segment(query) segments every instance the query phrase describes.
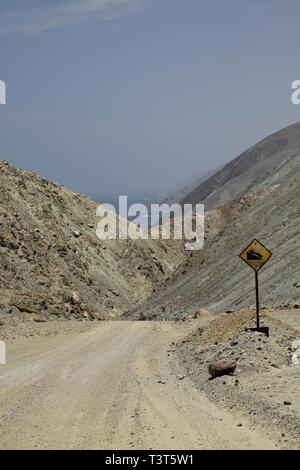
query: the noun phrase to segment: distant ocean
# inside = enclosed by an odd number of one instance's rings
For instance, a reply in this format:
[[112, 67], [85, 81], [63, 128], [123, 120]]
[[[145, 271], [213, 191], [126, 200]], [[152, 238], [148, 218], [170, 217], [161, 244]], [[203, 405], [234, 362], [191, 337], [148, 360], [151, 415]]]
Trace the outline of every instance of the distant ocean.
[[[154, 195], [142, 195], [136, 194], [138, 195], [127, 195], [128, 207], [133, 204], [137, 203], [144, 204], [150, 211], [151, 205], [152, 204], [157, 204], [162, 202], [162, 198], [161, 196], [156, 194]], [[92, 197], [97, 203], [101, 204], [108, 203], [114, 205], [118, 213], [119, 207], [119, 195], [110, 195], [112, 196], [102, 197]]]

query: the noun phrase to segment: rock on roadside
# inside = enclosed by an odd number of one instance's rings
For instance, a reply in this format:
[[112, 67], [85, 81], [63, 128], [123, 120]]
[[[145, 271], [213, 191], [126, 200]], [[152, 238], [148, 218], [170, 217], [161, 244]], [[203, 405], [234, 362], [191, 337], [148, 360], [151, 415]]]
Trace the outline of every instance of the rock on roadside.
[[219, 376], [228, 375], [234, 373], [236, 366], [237, 365], [235, 360], [227, 359], [220, 359], [209, 364], [208, 369], [209, 373], [212, 378], [221, 377]]

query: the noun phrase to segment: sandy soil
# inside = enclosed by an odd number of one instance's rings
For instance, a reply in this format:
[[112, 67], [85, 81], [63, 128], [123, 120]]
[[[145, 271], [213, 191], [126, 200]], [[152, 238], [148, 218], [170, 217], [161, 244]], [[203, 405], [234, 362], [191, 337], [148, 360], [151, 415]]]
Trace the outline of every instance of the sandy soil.
[[[254, 332], [246, 332], [245, 327], [254, 326], [254, 312], [246, 309], [241, 311], [211, 317], [209, 321], [196, 328], [182, 340], [175, 344], [172, 350], [177, 356], [196, 386], [213, 402], [240, 418], [242, 426], [244, 417], [250, 421], [256, 429], [259, 429], [272, 439], [277, 441], [280, 448], [291, 449], [300, 449], [300, 367], [292, 363], [291, 357], [292, 353], [291, 346], [293, 341], [300, 338], [300, 317], [298, 309], [282, 309], [278, 310], [266, 309], [261, 316], [261, 321], [270, 328], [270, 337]], [[210, 380], [208, 365], [217, 360], [225, 358], [236, 361], [236, 370], [232, 376], [226, 375]]]
[[182, 324], [167, 322], [100, 322], [87, 332], [61, 332], [57, 335], [40, 337], [19, 337], [8, 343], [8, 364], [0, 367], [0, 445], [2, 449], [152, 449], [272, 449], [277, 444], [268, 438], [263, 430], [259, 432], [244, 418], [243, 427], [231, 413], [212, 403], [186, 375], [175, 355], [168, 352], [171, 344], [183, 337], [194, 324]]

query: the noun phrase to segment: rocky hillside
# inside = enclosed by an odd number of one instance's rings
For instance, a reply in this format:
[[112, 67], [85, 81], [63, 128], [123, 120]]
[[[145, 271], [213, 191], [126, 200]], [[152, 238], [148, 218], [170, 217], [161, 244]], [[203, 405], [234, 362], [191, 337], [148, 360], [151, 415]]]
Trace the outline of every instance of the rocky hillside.
[[219, 205], [240, 197], [249, 189], [260, 181], [264, 181], [268, 174], [273, 171], [284, 162], [299, 155], [300, 143], [300, 123], [296, 123], [269, 136], [250, 148], [206, 179], [184, 196], [182, 203], [204, 203], [207, 209], [212, 209]]
[[147, 299], [182, 260], [183, 255], [177, 254], [162, 242], [146, 241], [99, 241], [96, 236], [96, 204], [88, 198], [40, 177], [33, 173], [10, 166], [6, 161], [1, 161], [0, 166], [0, 309], [1, 315], [19, 314], [44, 318], [49, 318], [53, 315], [71, 318], [115, 318], [134, 305]]
[[130, 312], [130, 318], [136, 318], [142, 313], [150, 318], [179, 318], [194, 313], [198, 308], [204, 307], [216, 312], [249, 306], [255, 304], [254, 281], [254, 272], [237, 257], [242, 250], [255, 236], [273, 251], [273, 257], [259, 273], [261, 302], [265, 304], [293, 306], [300, 303], [300, 170], [300, 122], [265, 139], [228, 164], [186, 198], [186, 202], [206, 202], [206, 241], [203, 249], [193, 254], [186, 265], [173, 274], [164, 289], [149, 302]]

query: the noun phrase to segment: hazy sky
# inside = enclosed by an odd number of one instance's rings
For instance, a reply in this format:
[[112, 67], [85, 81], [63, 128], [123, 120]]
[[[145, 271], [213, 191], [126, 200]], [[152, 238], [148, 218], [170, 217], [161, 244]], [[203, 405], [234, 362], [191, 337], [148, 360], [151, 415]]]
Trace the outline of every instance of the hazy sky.
[[228, 160], [270, 133], [300, 119], [300, 107], [291, 104], [291, 82], [300, 78], [299, 58], [300, 42], [300, 0], [132, 0], [0, 0], [0, 79], [5, 80], [7, 88], [7, 105], [0, 105], [0, 157], [85, 193], [105, 200], [113, 194], [155, 193], [169, 188], [192, 175], [207, 171]]

